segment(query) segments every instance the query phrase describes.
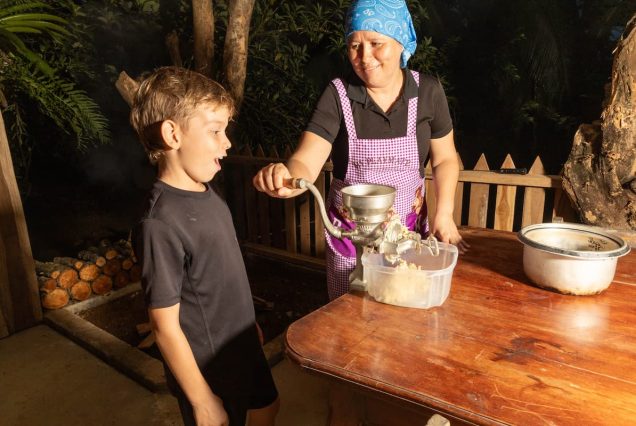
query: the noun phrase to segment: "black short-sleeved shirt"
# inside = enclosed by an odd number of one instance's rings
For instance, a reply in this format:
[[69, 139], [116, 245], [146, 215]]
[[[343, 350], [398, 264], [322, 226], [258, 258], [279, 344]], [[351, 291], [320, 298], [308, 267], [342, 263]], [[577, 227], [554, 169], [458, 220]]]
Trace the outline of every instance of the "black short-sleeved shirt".
[[[385, 113], [368, 94], [363, 82], [356, 76], [343, 81], [351, 106], [358, 139], [385, 139], [405, 136], [408, 118], [408, 99], [418, 97], [417, 128], [417, 135], [421, 177], [424, 177], [424, 169], [429, 156], [430, 140], [446, 136], [453, 128], [446, 97], [439, 80], [431, 76], [420, 74], [419, 88], [410, 71], [406, 69], [404, 89], [398, 101]], [[331, 156], [334, 167], [334, 178], [344, 179], [348, 165], [348, 136], [338, 93], [332, 82], [323, 92], [306, 130], [320, 136], [333, 144]]]
[[219, 380], [229, 383], [236, 379], [238, 361], [249, 362], [256, 340], [256, 349], [260, 349], [255, 327], [255, 316], [248, 279], [229, 210], [226, 204], [209, 186], [205, 192], [182, 191], [157, 180], [151, 191], [145, 213], [133, 234], [135, 251], [142, 268], [142, 283], [148, 308], [161, 308], [180, 304], [179, 321], [200, 369]]

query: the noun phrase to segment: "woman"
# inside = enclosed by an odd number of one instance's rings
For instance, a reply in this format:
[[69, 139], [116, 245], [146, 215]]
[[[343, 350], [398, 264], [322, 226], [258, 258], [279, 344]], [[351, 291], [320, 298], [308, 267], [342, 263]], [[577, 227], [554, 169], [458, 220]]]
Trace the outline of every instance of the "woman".
[[[355, 73], [348, 81], [335, 79], [323, 93], [295, 152], [286, 163], [270, 164], [259, 171], [253, 179], [255, 188], [274, 197], [285, 198], [296, 196], [303, 191], [284, 188], [284, 180], [291, 177], [302, 177], [313, 183], [330, 155], [334, 166], [333, 179], [327, 201], [328, 214], [333, 223], [342, 226], [351, 226], [342, 212], [341, 190], [344, 186], [361, 183], [385, 184], [396, 188], [395, 211], [407, 227], [426, 236], [430, 231], [441, 241], [456, 244], [462, 252], [467, 245], [463, 242], [452, 217], [459, 168], [453, 138], [452, 124], [445, 95], [438, 80], [406, 69], [407, 61], [416, 49], [416, 36], [409, 11], [404, 0], [354, 0], [347, 14], [345, 29], [348, 57]], [[329, 297], [331, 301], [349, 290], [349, 274], [355, 266], [355, 249], [350, 241], [336, 239], [327, 234], [327, 276]], [[436, 192], [437, 210], [430, 229], [428, 224], [424, 193], [424, 167], [430, 154]]]

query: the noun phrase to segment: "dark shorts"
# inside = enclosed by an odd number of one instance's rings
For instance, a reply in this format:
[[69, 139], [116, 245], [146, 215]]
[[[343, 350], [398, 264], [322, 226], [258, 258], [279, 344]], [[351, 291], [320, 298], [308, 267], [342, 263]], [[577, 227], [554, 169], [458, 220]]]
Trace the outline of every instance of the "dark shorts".
[[[230, 426], [238, 425], [243, 426], [246, 420], [247, 410], [267, 407], [277, 399], [278, 393], [266, 358], [254, 327], [254, 333], [250, 331], [241, 336], [218, 356], [209, 368], [204, 369], [203, 373], [213, 392], [222, 399], [226, 411], [230, 420]], [[178, 400], [183, 420], [185, 426], [196, 425], [191, 404], [178, 386], [173, 376], [166, 370], [169, 386]]]

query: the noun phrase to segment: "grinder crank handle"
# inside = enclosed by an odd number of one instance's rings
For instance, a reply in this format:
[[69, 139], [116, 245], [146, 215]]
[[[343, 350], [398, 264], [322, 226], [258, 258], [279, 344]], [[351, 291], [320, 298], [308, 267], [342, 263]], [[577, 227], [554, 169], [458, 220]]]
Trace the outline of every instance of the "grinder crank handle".
[[324, 226], [331, 235], [339, 239], [351, 236], [355, 234], [355, 230], [351, 231], [346, 231], [336, 227], [332, 224], [327, 215], [322, 195], [315, 186], [304, 178], [287, 178], [283, 180], [284, 187], [291, 189], [308, 189], [313, 195], [319, 205], [319, 209]]
[[308, 182], [305, 179], [301, 178], [285, 178], [287, 179], [283, 179], [283, 184], [286, 188], [291, 189], [307, 189], [312, 190], [307, 185]]

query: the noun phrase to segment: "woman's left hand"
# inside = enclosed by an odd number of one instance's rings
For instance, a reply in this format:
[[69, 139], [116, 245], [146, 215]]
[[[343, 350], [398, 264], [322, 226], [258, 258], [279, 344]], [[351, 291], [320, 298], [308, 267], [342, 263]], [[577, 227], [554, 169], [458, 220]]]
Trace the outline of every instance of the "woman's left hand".
[[451, 215], [436, 215], [436, 216], [432, 225], [431, 232], [439, 241], [456, 245], [460, 254], [464, 254], [471, 247], [461, 236]]

